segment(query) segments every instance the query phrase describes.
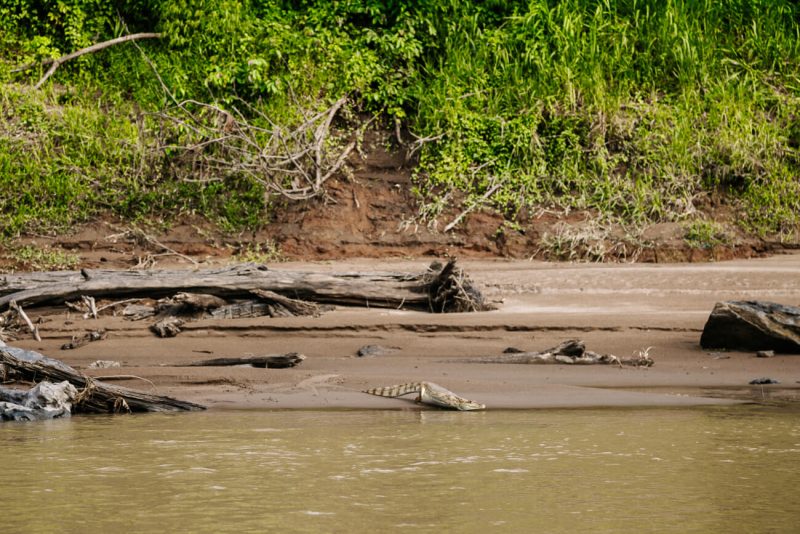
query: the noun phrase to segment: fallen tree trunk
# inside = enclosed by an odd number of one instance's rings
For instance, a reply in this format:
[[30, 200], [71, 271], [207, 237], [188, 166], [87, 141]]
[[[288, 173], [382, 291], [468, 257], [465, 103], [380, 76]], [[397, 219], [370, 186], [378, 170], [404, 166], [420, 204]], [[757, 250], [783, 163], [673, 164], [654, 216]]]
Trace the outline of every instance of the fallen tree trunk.
[[5, 366], [6, 372], [22, 380], [59, 382], [67, 381], [79, 390], [73, 402], [74, 411], [86, 413], [153, 412], [188, 411], [206, 409], [202, 405], [177, 400], [166, 396], [150, 394], [123, 387], [106, 384], [87, 376], [58, 360], [48, 358], [36, 352], [8, 346], [0, 346], [0, 366]]
[[800, 354], [800, 308], [762, 301], [727, 301], [716, 304], [705, 325], [700, 341], [701, 347], [711, 349], [750, 350], [773, 350], [777, 352]]
[[160, 270], [140, 271], [86, 270], [67, 273], [36, 273], [32, 275], [10, 275], [0, 278], [0, 311], [5, 310], [13, 300], [24, 306], [58, 304], [83, 296], [114, 298], [144, 297], [159, 298], [182, 292], [204, 293], [224, 298], [252, 299], [254, 292], [265, 291], [297, 299], [321, 303], [374, 307], [419, 309], [434, 312], [455, 312], [478, 311], [494, 309], [452, 259], [444, 266], [434, 262], [428, 270], [418, 274], [392, 273], [322, 273], [270, 270], [265, 267], [249, 264], [213, 270]]
[[257, 368], [288, 368], [296, 366], [306, 359], [304, 355], [294, 352], [285, 354], [262, 356], [231, 358], [220, 358], [205, 360], [185, 364], [177, 365], [179, 367], [218, 366], [252, 365]]
[[515, 352], [500, 356], [469, 359], [459, 361], [469, 363], [535, 364], [563, 364], [578, 365], [611, 364], [622, 366], [626, 365], [638, 367], [651, 367], [655, 362], [645, 353], [629, 358], [620, 358], [611, 354], [604, 355], [591, 351], [586, 350], [584, 342], [579, 340], [568, 340], [556, 346], [541, 352]]

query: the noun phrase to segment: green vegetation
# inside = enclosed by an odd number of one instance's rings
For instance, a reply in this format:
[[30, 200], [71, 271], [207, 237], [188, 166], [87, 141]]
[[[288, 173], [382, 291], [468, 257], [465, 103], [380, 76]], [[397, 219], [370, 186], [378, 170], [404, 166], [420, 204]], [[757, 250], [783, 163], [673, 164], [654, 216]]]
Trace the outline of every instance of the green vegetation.
[[730, 244], [733, 239], [719, 223], [702, 219], [696, 219], [686, 225], [684, 239], [691, 247], [707, 249], [717, 246]]
[[[435, 217], [447, 197], [485, 203], [512, 220], [538, 208], [590, 211], [605, 221], [638, 225], [667, 221], [689, 221], [706, 197], [724, 195], [743, 214], [737, 221], [746, 232], [797, 241], [800, 230], [800, 6], [789, 0], [550, 0], [467, 2], [452, 0], [293, 0], [60, 0], [7, 0], [0, 9], [0, 91], [0, 231], [5, 234], [64, 226], [106, 211], [131, 220], [199, 212], [230, 229], [258, 227], [281, 198], [305, 199], [321, 193], [326, 171], [334, 170], [350, 139], [370, 116], [391, 127], [397, 120], [418, 138], [419, 156], [414, 188], [423, 202], [422, 216]], [[134, 32], [160, 32], [163, 38], [122, 44], [66, 62], [39, 90], [32, 89], [49, 65], [14, 71], [17, 67], [55, 57], [107, 39]], [[563, 232], [549, 236], [556, 248], [574, 239]], [[302, 156], [281, 167], [280, 148]], [[330, 133], [323, 126], [331, 108], [337, 113]], [[688, 240], [704, 240], [698, 225], [687, 233]]]
[[243, 246], [232, 256], [232, 260], [236, 263], [246, 263], [267, 264], [285, 261], [285, 258], [282, 253], [278, 244], [270, 240], [262, 243], [248, 244]]
[[80, 258], [75, 254], [68, 253], [48, 247], [43, 247], [27, 245], [12, 246], [1, 258], [13, 261], [20, 268], [28, 270], [42, 271], [65, 270], [74, 269], [80, 263]]

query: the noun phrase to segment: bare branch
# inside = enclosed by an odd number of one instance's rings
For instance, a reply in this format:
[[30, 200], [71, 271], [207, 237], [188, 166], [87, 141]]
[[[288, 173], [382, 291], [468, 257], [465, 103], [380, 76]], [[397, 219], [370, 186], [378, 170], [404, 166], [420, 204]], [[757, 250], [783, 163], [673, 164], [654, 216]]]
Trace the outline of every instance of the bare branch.
[[35, 89], [39, 89], [44, 83], [63, 63], [89, 53], [93, 53], [118, 44], [143, 39], [162, 38], [162, 33], [137, 33], [120, 37], [92, 45], [55, 59], [49, 58], [37, 63], [32, 63], [25, 65], [11, 71], [16, 72], [23, 71], [38, 65], [46, 65], [51, 64], [50, 68], [34, 87]]
[[35, 340], [41, 342], [42, 340], [39, 333], [38, 328], [32, 322], [28, 316], [23, 309], [21, 305], [18, 305], [16, 301], [12, 300], [9, 304], [9, 308], [15, 311], [18, 315], [25, 323]]
[[181, 179], [190, 182], [212, 182], [237, 174], [244, 175], [262, 184], [272, 193], [294, 200], [305, 200], [322, 194], [325, 182], [346, 164], [347, 158], [356, 146], [356, 142], [343, 143], [339, 138], [332, 141], [331, 127], [334, 119], [347, 102], [347, 97], [342, 97], [324, 110], [312, 113], [297, 106], [303, 122], [288, 129], [277, 125], [261, 110], [254, 108], [250, 103], [242, 102], [247, 112], [259, 122], [264, 121], [268, 126], [254, 124], [235, 106], [229, 112], [217, 105], [191, 100], [176, 102], [175, 106], [164, 112], [153, 114], [165, 124], [173, 126], [165, 133], [180, 140], [161, 144], [161, 150], [178, 151], [176, 171], [188, 174]]
[[409, 145], [404, 159], [404, 163], [408, 163], [414, 155], [417, 152], [427, 143], [437, 141], [445, 137], [444, 133], [437, 135], [433, 136], [421, 137], [414, 135], [416, 134], [410, 133], [416, 139]]
[[453, 221], [446, 225], [443, 231], [447, 232], [453, 229], [463, 218], [488, 199], [500, 188], [501, 184], [495, 184], [487, 190], [481, 198], [472, 203], [456, 217]]

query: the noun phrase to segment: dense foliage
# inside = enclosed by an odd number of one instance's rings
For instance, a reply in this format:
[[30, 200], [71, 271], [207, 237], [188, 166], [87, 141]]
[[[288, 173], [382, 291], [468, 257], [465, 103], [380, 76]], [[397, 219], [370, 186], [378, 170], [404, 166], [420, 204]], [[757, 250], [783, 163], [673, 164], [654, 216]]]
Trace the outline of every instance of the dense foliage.
[[[246, 173], [228, 172], [202, 180], [189, 180], [177, 170], [175, 152], [165, 148], [163, 114], [175, 113], [177, 101], [206, 102], [258, 125], [298, 126], [307, 112], [322, 111], [346, 94], [350, 108], [340, 126], [357, 128], [360, 117], [375, 115], [388, 125], [396, 120], [423, 140], [415, 185], [430, 218], [453, 196], [488, 203], [513, 221], [522, 212], [538, 207], [593, 210], [600, 217], [638, 223], [692, 219], [707, 197], [723, 194], [746, 214], [739, 222], [749, 231], [797, 240], [800, 206], [800, 6], [789, 0], [549, 0], [468, 2], [455, 0], [172, 0], [6, 0], [0, 4], [0, 164], [0, 209], [5, 233], [87, 217], [103, 209], [128, 217], [202, 210], [230, 227], [256, 226], [269, 208], [266, 185]], [[163, 38], [115, 46], [64, 64], [40, 91], [31, 89], [48, 65], [13, 70], [127, 33], [161, 31]], [[190, 130], [181, 123], [169, 131], [169, 146], [192, 142]]]

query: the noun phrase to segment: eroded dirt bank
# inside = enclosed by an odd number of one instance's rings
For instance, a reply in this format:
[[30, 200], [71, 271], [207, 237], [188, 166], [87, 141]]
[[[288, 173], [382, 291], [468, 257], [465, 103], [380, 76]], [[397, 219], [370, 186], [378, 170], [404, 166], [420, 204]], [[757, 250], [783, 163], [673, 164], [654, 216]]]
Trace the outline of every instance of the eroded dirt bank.
[[[120, 383], [202, 403], [211, 407], [306, 408], [415, 408], [411, 399], [386, 399], [360, 393], [363, 389], [412, 381], [430, 380], [493, 408], [536, 408], [556, 406], [629, 406], [706, 404], [741, 399], [763, 402], [800, 400], [800, 355], [778, 355], [772, 358], [758, 358], [751, 352], [709, 352], [698, 347], [700, 333], [714, 303], [721, 300], [762, 299], [792, 305], [800, 305], [800, 254], [789, 254], [760, 259], [698, 264], [556, 264], [522, 261], [480, 260], [462, 261], [462, 266], [500, 308], [493, 312], [441, 315], [382, 309], [340, 308], [318, 317], [203, 320], [187, 324], [183, 333], [172, 339], [155, 338], [143, 323], [110, 316], [95, 320], [61, 310], [31, 309], [34, 320], [41, 316], [42, 343], [25, 337], [10, 343], [39, 351], [83, 369], [96, 360], [120, 360], [122, 368], [86, 371], [93, 375], [135, 375], [153, 383], [131, 378]], [[569, 338], [583, 339], [590, 350], [627, 357], [645, 350], [656, 364], [649, 369], [606, 366], [467, 364], [465, 358], [498, 355], [509, 346], [527, 350], [543, 350]], [[201, 359], [299, 351], [309, 358], [293, 369], [256, 369], [247, 367], [189, 368], [174, 365]], [[379, 261], [371, 259], [345, 262], [279, 263], [269, 268], [320, 271], [419, 271], [427, 261]], [[72, 336], [105, 327], [109, 337], [73, 350], [59, 350]], [[387, 354], [364, 358], [355, 356], [359, 348], [370, 343], [392, 348]], [[748, 386], [750, 379], [769, 376], [781, 384], [769, 386]]]
[[797, 239], [763, 238], [746, 233], [738, 224], [743, 216], [732, 199], [716, 195], [699, 195], [695, 201], [698, 220], [711, 221], [716, 233], [693, 237], [691, 220], [634, 225], [610, 222], [601, 214], [589, 211], [559, 210], [545, 206], [517, 213], [511, 222], [486, 206], [464, 206], [464, 198], [452, 198], [439, 204], [424, 201], [414, 193], [413, 165], [404, 148], [393, 147], [390, 131], [368, 131], [363, 152], [348, 159], [349, 173], [329, 179], [324, 195], [299, 203], [273, 197], [270, 209], [256, 231], [225, 231], [199, 211], [164, 214], [165, 220], [122, 221], [108, 215], [46, 235], [31, 233], [0, 243], [0, 272], [18, 270], [42, 270], [64, 262], [77, 262], [84, 267], [127, 268], [150, 266], [163, 267], [183, 255], [205, 263], [255, 257], [298, 261], [321, 260], [346, 261], [350, 258], [398, 259], [452, 255], [464, 259], [525, 259], [573, 261], [598, 260], [651, 263], [716, 261], [757, 257], [798, 247]]

